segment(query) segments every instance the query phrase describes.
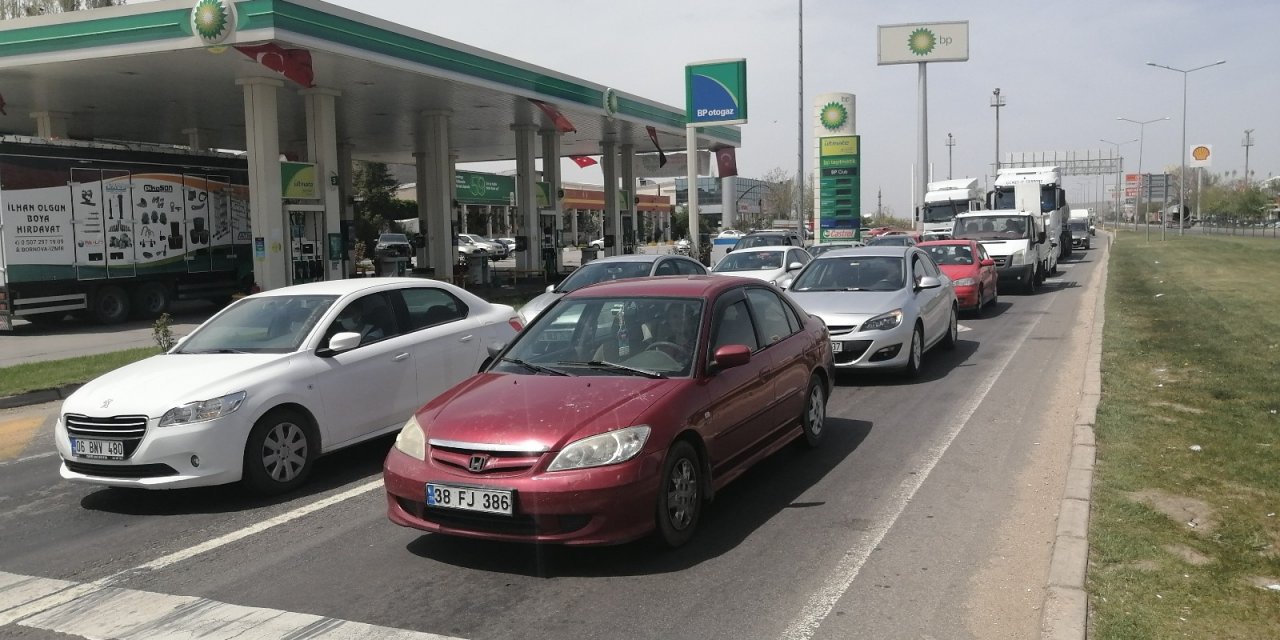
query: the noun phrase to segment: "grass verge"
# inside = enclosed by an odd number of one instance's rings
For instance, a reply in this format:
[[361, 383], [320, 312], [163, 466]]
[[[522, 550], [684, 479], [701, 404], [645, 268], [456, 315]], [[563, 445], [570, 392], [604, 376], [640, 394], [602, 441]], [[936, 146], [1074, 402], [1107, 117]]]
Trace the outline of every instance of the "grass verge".
[[14, 395], [34, 390], [54, 388], [67, 384], [86, 382], [102, 374], [161, 352], [155, 347], [145, 347], [115, 352], [51, 361], [28, 363], [0, 368], [0, 397]]
[[1098, 449], [1091, 528], [1089, 584], [1092, 638], [1275, 638], [1280, 627], [1280, 593], [1265, 586], [1280, 583], [1280, 333], [1280, 280], [1270, 275], [1280, 270], [1280, 242], [1270, 238], [1226, 237], [1187, 237], [1147, 243], [1141, 234], [1121, 233], [1112, 250], [1103, 351], [1103, 395], [1096, 426]]

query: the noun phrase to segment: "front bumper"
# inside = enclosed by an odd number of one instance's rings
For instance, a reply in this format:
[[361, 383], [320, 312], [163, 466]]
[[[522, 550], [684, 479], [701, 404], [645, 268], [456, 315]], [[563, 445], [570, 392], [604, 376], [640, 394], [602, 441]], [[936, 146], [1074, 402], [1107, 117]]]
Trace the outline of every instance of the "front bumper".
[[978, 286], [974, 285], [966, 285], [964, 286], [955, 286], [954, 288], [959, 309], [964, 310], [971, 310], [976, 309], [981, 305], [981, 301]]
[[[62, 461], [60, 472], [62, 478], [70, 481], [117, 487], [172, 489], [225, 484], [238, 481], [242, 478], [244, 449], [250, 425], [240, 422], [248, 414], [242, 410], [220, 418], [195, 424], [158, 427], [159, 418], [148, 418], [146, 432], [134, 451], [126, 460], [100, 460], [74, 456], [64, 417], [59, 417], [55, 427], [55, 444]], [[193, 456], [198, 458], [198, 466], [192, 464]]]
[[1030, 281], [1034, 273], [1034, 264], [1021, 265], [1005, 266], [997, 268], [998, 281], [1002, 285], [1006, 283], [1022, 285]]
[[862, 369], [901, 368], [908, 363], [910, 343], [914, 329], [914, 321], [910, 322], [905, 317], [903, 323], [891, 330], [857, 331], [830, 336], [834, 352], [834, 343], [841, 343], [840, 351], [833, 353], [834, 366], [838, 369], [847, 368]]
[[[582, 470], [549, 472], [532, 471], [511, 475], [472, 474], [432, 462], [429, 449], [427, 461], [418, 460], [392, 447], [385, 461], [384, 474], [389, 519], [395, 524], [431, 532], [486, 540], [573, 545], [602, 545], [623, 543], [645, 536], [654, 529], [657, 491], [660, 483], [663, 452], [643, 454], [625, 463]], [[514, 491], [513, 516], [498, 515], [426, 506], [426, 483], [437, 483]]]

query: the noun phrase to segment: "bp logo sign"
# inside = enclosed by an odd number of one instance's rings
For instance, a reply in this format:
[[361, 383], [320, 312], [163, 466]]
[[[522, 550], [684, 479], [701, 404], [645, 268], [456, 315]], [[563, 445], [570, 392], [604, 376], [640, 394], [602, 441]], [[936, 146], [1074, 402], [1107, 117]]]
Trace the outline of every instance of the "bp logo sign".
[[617, 92], [613, 88], [608, 88], [603, 92], [602, 101], [602, 105], [608, 118], [613, 118], [618, 111], [619, 107]]
[[845, 125], [848, 119], [848, 111], [843, 105], [837, 102], [828, 102], [822, 109], [819, 117], [821, 125], [826, 129], [832, 131], [838, 130]]
[[921, 28], [912, 31], [908, 39], [908, 47], [912, 53], [918, 56], [923, 56], [927, 55], [933, 51], [937, 44], [937, 37], [930, 29]]
[[471, 194], [476, 197], [482, 197], [486, 195], [487, 191], [487, 185], [484, 177], [479, 175], [474, 175], [469, 179], [468, 187]]
[[236, 29], [237, 18], [234, 3], [230, 0], [199, 0], [191, 12], [191, 25], [193, 33], [206, 45], [217, 45], [223, 43]]

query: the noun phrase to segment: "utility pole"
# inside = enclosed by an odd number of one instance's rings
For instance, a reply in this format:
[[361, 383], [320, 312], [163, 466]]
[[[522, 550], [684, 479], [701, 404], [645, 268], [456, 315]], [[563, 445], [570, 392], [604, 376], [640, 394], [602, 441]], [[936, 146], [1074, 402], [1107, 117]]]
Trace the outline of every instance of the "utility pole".
[[883, 218], [882, 197], [882, 189], [878, 187], [877, 194], [877, 219], [878, 221]]
[[1249, 170], [1249, 149], [1254, 143], [1252, 137], [1252, 133], [1255, 129], [1247, 129], [1244, 131], [1245, 135], [1242, 145], [1245, 150], [1244, 186], [1247, 191], [1250, 183]]
[[955, 145], [955, 141], [951, 133], [947, 133], [947, 138], [946, 145], [948, 148], [948, 180], [952, 180], [952, 152]]
[[1004, 97], [1001, 94], [1001, 89], [997, 87], [993, 90], [990, 106], [995, 108], [995, 171], [993, 175], [998, 176], [998, 172], [1000, 168], [1000, 128], [999, 119], [1000, 109], [1006, 105]]

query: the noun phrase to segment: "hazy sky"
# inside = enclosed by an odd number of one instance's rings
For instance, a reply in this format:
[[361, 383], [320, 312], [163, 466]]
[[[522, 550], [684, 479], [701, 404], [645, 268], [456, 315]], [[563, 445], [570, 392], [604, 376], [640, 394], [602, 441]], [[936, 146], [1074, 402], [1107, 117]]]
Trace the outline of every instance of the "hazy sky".
[[[928, 73], [930, 152], [936, 178], [946, 178], [947, 167], [946, 133], [952, 133], [955, 177], [989, 174], [995, 151], [994, 110], [988, 105], [993, 87], [1000, 87], [1008, 105], [1001, 110], [1001, 152], [1104, 149], [1103, 138], [1119, 142], [1137, 138], [1139, 126], [1116, 120], [1117, 115], [1143, 121], [1168, 115], [1171, 120], [1146, 126], [1143, 170], [1178, 164], [1181, 133], [1182, 74], [1146, 66], [1147, 60], [1186, 69], [1226, 58], [1227, 64], [1189, 74], [1187, 143], [1214, 145], [1214, 171], [1244, 170], [1243, 129], [1255, 128], [1249, 166], [1260, 179], [1280, 171], [1280, 36], [1280, 2], [1269, 0], [1070, 1], [1058, 2], [808, 0], [804, 5], [805, 105], [822, 92], [843, 91], [857, 94], [856, 128], [863, 137], [863, 210], [874, 210], [877, 187], [899, 214], [909, 210], [916, 135], [917, 71], [914, 65], [876, 66], [876, 27], [881, 24], [969, 20], [971, 41], [969, 62], [931, 64]], [[797, 0], [649, 0], [634, 2], [587, 0], [471, 0], [467, 2], [424, 2], [420, 0], [341, 0], [336, 4], [673, 105], [683, 106], [683, 66], [688, 62], [742, 56], [748, 60], [749, 115], [737, 161], [741, 175], [756, 177], [777, 166], [794, 172], [797, 152]], [[566, 171], [566, 180], [600, 182], [599, 168]], [[1138, 143], [1123, 146], [1128, 171], [1137, 169]], [[1085, 188], [1078, 185], [1070, 197], [1080, 201]]]

